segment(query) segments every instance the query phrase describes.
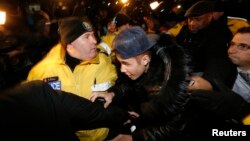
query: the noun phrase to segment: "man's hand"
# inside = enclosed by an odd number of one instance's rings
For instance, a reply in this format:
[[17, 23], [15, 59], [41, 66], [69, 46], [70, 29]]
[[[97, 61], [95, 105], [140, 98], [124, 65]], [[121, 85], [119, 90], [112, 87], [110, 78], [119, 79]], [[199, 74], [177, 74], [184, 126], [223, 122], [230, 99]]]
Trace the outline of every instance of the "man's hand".
[[194, 91], [195, 90], [209, 90], [209, 91], [213, 90], [213, 88], [209, 81], [208, 81], [200, 76], [192, 76], [191, 78], [192, 82], [191, 80], [192, 83], [189, 85], [188, 90], [190, 92]]
[[112, 101], [114, 96], [114, 93], [113, 92], [109, 92], [103, 91], [105, 92], [99, 92], [93, 91], [95, 92], [92, 92], [89, 98], [89, 100], [91, 100], [93, 102], [99, 99], [100, 101], [101, 99], [104, 103], [104, 108], [107, 108]]
[[133, 141], [132, 136], [131, 135], [119, 134], [119, 135], [114, 138], [115, 139], [109, 140], [112, 141]]

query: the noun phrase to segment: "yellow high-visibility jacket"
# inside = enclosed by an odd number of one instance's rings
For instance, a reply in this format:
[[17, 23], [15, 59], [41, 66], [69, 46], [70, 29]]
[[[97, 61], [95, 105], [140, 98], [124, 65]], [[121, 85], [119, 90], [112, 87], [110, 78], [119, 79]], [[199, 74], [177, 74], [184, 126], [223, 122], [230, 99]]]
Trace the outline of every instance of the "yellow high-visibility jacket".
[[228, 20], [228, 22], [227, 23], [229, 28], [233, 34], [234, 35], [237, 31], [238, 29], [243, 27], [250, 26], [248, 23], [249, 22], [245, 19], [237, 17], [230, 17], [229, 15]]
[[250, 125], [250, 114], [246, 116], [242, 121], [243, 124], [246, 125]]
[[[89, 61], [84, 61], [75, 67], [74, 71], [72, 72], [69, 66], [65, 64], [65, 50], [60, 43], [51, 49], [49, 53], [37, 64], [30, 71], [28, 76], [27, 81], [36, 80], [41, 80], [53, 78], [58, 77], [58, 82], [62, 90], [73, 93], [77, 95], [82, 97], [89, 98], [92, 91], [91, 87], [94, 83], [99, 84], [107, 82], [114, 84], [117, 78], [116, 70], [111, 61], [109, 57], [102, 53], [98, 53], [98, 55], [93, 59]], [[108, 128], [99, 128], [99, 129], [83, 131], [79, 131], [77, 134], [81, 141], [103, 141], [106, 137], [108, 133]]]
[[114, 39], [118, 33], [113, 33], [115, 34], [108, 34], [102, 37], [101, 42], [102, 43], [98, 44], [98, 47], [106, 51], [108, 55], [109, 54], [110, 55], [113, 51], [114, 49], [112, 47], [112, 43]]

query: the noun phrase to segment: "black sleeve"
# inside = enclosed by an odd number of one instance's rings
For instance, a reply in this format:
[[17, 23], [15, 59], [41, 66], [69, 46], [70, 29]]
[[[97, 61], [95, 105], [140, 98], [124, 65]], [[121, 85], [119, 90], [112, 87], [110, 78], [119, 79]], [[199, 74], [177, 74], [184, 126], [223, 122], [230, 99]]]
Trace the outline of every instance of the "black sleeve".
[[[23, 139], [28, 140], [34, 140], [35, 136], [37, 138], [35, 140], [46, 140], [50, 139], [61, 140], [72, 140], [72, 138], [76, 138], [73, 130], [67, 113], [60, 103], [58, 99], [53, 97], [57, 95], [57, 94], [50, 86], [42, 81], [33, 81], [13, 87], [0, 92], [0, 109], [1, 117], [0, 115], [1, 127], [1, 140], [5, 137], [10, 138], [9, 140], [16, 140], [15, 138]], [[14, 133], [18, 136], [13, 136]], [[41, 137], [41, 133], [43, 134]]]
[[[20, 123], [24, 121], [33, 126], [37, 125], [37, 127], [42, 126], [53, 126], [53, 123], [57, 123], [63, 126], [70, 126], [75, 129], [91, 129], [99, 127], [109, 127], [122, 125], [128, 118], [128, 113], [116, 107], [111, 107], [104, 109], [102, 104], [98, 103], [94, 103], [82, 97], [69, 93], [60, 91], [56, 91], [52, 89], [50, 85], [41, 81], [33, 81], [24, 84], [15, 88], [11, 89], [1, 93], [0, 98], [0, 106], [3, 107], [1, 110], [8, 114], [14, 115], [15, 118], [19, 119]], [[9, 108], [9, 111], [4, 110]]]
[[115, 105], [120, 107], [124, 109], [127, 109], [128, 107], [128, 103], [131, 103], [132, 101], [135, 97], [135, 92], [132, 80], [129, 79], [126, 75], [122, 73], [118, 73], [118, 79], [116, 81], [115, 85], [111, 87], [108, 91], [110, 92], [114, 92], [115, 95], [112, 102], [112, 105]]
[[198, 90], [192, 92], [191, 96], [191, 100], [199, 106], [205, 109], [213, 112], [227, 119], [233, 119], [237, 121], [241, 122], [242, 119], [250, 113], [250, 104], [245, 101], [239, 94], [237, 94], [230, 89], [221, 82], [217, 80], [212, 80], [214, 81], [210, 81], [214, 87], [215, 89], [214, 91]]
[[76, 95], [64, 92], [61, 92], [60, 97], [61, 102], [69, 114], [73, 125], [77, 128], [80, 129], [87, 129], [101, 127], [105, 127], [122, 126], [123, 123], [128, 120], [128, 115], [127, 111], [125, 111], [117, 107], [113, 106], [109, 106], [106, 110], [103, 106], [103, 104], [98, 102], [94, 102], [94, 103], [84, 98], [77, 96]]

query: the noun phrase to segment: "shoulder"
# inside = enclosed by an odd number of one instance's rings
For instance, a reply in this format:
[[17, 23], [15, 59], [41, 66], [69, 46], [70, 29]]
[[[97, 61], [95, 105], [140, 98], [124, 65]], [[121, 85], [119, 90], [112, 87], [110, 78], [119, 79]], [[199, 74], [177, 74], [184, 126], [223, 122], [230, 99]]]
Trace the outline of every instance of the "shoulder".
[[100, 50], [98, 53], [100, 63], [103, 64], [113, 65], [111, 61], [111, 57], [105, 52], [107, 51]]
[[179, 23], [174, 26], [168, 30], [169, 33], [174, 36], [177, 36], [180, 32], [182, 28], [185, 24], [185, 22], [183, 21]]
[[242, 27], [249, 26], [250, 26], [248, 23], [247, 19], [242, 18], [238, 17], [230, 17], [230, 16], [226, 19], [228, 19], [227, 24], [233, 34], [235, 34], [238, 29]]

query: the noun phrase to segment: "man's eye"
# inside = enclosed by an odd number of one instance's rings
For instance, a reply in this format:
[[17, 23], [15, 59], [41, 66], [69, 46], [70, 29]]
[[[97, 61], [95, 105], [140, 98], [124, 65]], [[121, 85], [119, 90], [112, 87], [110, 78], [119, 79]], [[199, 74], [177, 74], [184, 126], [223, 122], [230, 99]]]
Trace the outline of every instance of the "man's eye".
[[240, 44], [239, 43], [238, 48], [246, 49], [249, 49], [249, 46], [245, 44]]
[[90, 37], [89, 36], [89, 34], [87, 34], [83, 37], [86, 38]]
[[240, 45], [241, 48], [247, 48], [247, 46], [245, 45]]

